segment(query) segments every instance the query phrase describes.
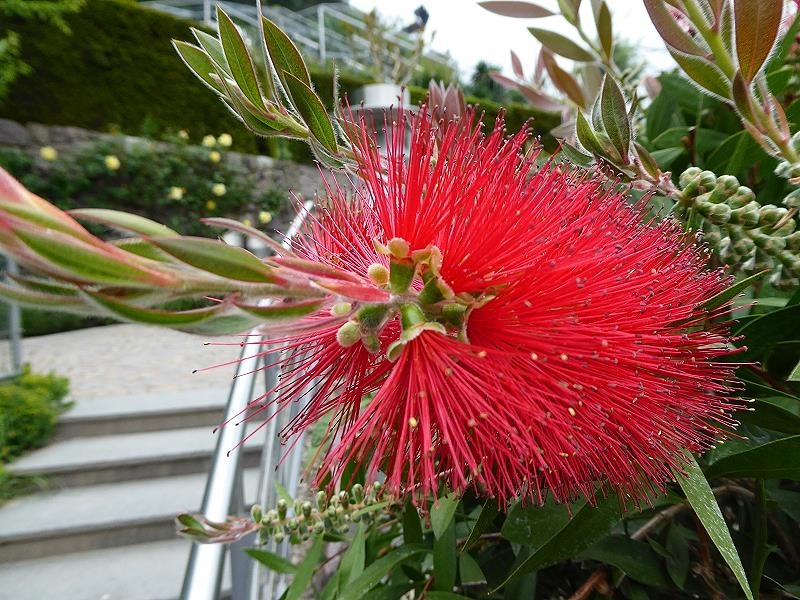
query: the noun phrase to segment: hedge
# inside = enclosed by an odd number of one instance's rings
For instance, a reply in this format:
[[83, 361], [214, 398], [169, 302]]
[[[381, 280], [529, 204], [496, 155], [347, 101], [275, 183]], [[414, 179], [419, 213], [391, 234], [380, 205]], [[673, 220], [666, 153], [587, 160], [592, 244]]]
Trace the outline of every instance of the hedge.
[[[194, 139], [207, 134], [232, 133], [236, 150], [245, 152], [269, 151], [273, 154], [281, 148], [258, 141], [232, 116], [214, 94], [202, 86], [186, 69], [171, 46], [171, 39], [192, 40], [189, 22], [122, 0], [87, 0], [85, 8], [67, 19], [72, 35], [66, 35], [55, 27], [7, 18], [0, 26], [0, 38], [11, 29], [21, 35], [23, 59], [34, 68], [31, 74], [19, 78], [12, 86], [8, 97], [0, 106], [0, 116], [22, 122], [35, 122], [53, 125], [69, 125], [102, 131], [113, 129], [132, 134], [160, 135], [166, 131], [190, 130]], [[507, 129], [514, 131], [534, 114], [527, 106], [511, 105], [506, 112]], [[330, 71], [313, 72], [315, 86], [330, 107], [332, 100], [332, 77]], [[542, 134], [558, 124], [558, 116], [540, 115], [535, 122], [536, 130]], [[471, 102], [480, 103], [490, 125], [499, 107], [492, 102], [471, 98]], [[350, 76], [341, 76], [342, 92], [353, 90], [366, 81]], [[411, 87], [412, 101], [419, 102], [426, 91]]]

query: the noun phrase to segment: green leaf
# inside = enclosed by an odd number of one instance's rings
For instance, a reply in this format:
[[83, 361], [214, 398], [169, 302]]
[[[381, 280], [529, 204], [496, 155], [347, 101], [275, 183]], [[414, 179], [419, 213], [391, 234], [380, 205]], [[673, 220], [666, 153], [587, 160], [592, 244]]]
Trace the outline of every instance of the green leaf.
[[222, 314], [229, 308], [225, 305], [219, 304], [211, 307], [182, 311], [170, 311], [140, 307], [123, 302], [113, 297], [96, 292], [84, 291], [84, 294], [113, 317], [121, 320], [172, 328], [192, 333], [225, 334], [240, 333], [249, 329], [257, 323], [254, 319]]
[[750, 83], [760, 70], [770, 53], [777, 37], [782, 15], [783, 3], [778, 1], [748, 0], [734, 0], [735, 37], [737, 54], [740, 70], [745, 81]]
[[587, 150], [595, 154], [603, 155], [604, 151], [602, 144], [598, 140], [596, 135], [588, 121], [582, 112], [578, 111], [576, 115], [576, 133], [579, 143]]
[[538, 18], [552, 16], [556, 13], [535, 4], [529, 2], [515, 1], [506, 1], [497, 0], [493, 1], [488, 1], [478, 2], [478, 5], [489, 11], [502, 16], [516, 18]]
[[403, 540], [405, 544], [421, 544], [423, 541], [423, 536], [421, 520], [416, 506], [409, 500], [407, 502], [403, 512]]
[[426, 600], [470, 600], [470, 597], [455, 593], [451, 592], [443, 591], [437, 591], [433, 590], [425, 593]]
[[405, 595], [415, 587], [413, 582], [402, 583], [382, 586], [371, 591], [370, 590], [369, 600], [402, 600], [407, 596]]
[[353, 581], [364, 572], [366, 556], [364, 525], [362, 521], [358, 526], [355, 536], [349, 543], [348, 548], [342, 558], [338, 568], [339, 576], [339, 589], [340, 593]]
[[433, 568], [434, 576], [433, 589], [437, 590], [448, 591], [452, 590], [456, 580], [457, 559], [455, 526], [455, 522], [452, 518], [440, 536], [435, 536], [433, 544]]
[[192, 27], [192, 32], [201, 48], [205, 51], [215, 67], [214, 71], [220, 70], [225, 74], [232, 77], [222, 45], [219, 40], [220, 39]]
[[551, 565], [574, 556], [592, 545], [604, 537], [619, 520], [620, 516], [618, 511], [619, 505], [617, 497], [598, 499], [596, 507], [586, 504], [573, 513], [573, 517], [519, 565], [514, 570], [498, 588], [498, 589], [513, 579], [525, 574]]
[[210, 75], [217, 72], [217, 69], [207, 53], [202, 49], [183, 41], [173, 40], [172, 42], [173, 46], [186, 66], [202, 81], [210, 88], [221, 95], [224, 91], [217, 81], [215, 81]]
[[666, 548], [668, 555], [666, 562], [667, 571], [671, 579], [680, 589], [684, 588], [690, 564], [689, 547], [682, 527], [672, 523], [669, 528], [666, 541]]
[[576, 147], [566, 142], [562, 142], [560, 148], [561, 152], [568, 160], [577, 165], [587, 167], [591, 165], [594, 161], [593, 156], [584, 152]]
[[254, 66], [246, 44], [237, 27], [228, 15], [218, 6], [217, 11], [217, 17], [220, 41], [233, 77], [246, 97], [256, 106], [260, 108], [265, 107], [259, 86]]
[[278, 320], [293, 320], [312, 313], [316, 311], [323, 303], [323, 299], [310, 299], [293, 302], [277, 302], [267, 305], [248, 305], [234, 301], [233, 304], [240, 310], [261, 320], [269, 321]]
[[673, 49], [668, 49], [671, 55], [689, 77], [704, 89], [722, 99], [727, 100], [731, 99], [731, 82], [717, 65], [702, 57], [683, 53]]
[[285, 558], [272, 552], [256, 548], [248, 548], [243, 550], [252, 558], [256, 560], [270, 570], [279, 573], [293, 575], [297, 572], [297, 566]]
[[638, 158], [647, 173], [653, 177], [658, 177], [660, 172], [658, 165], [650, 152], [637, 142], [634, 140], [634, 147]]
[[286, 73], [285, 84], [292, 98], [293, 104], [302, 117], [311, 134], [317, 139], [324, 148], [334, 155], [338, 150], [335, 133], [330, 119], [321, 100], [311, 87], [290, 73]]
[[486, 577], [476, 560], [468, 552], [464, 552], [459, 555], [459, 580], [462, 586], [484, 585], [487, 581]]
[[601, 0], [595, 16], [596, 26], [601, 46], [606, 57], [611, 57], [613, 53], [613, 35], [611, 15], [606, 2]]
[[43, 234], [38, 232], [19, 229], [15, 233], [20, 240], [36, 254], [79, 279], [91, 282], [130, 286], [140, 284], [147, 286], [157, 285], [161, 282], [166, 283], [166, 277], [159, 273], [142, 268], [116, 257], [109, 256], [105, 251], [81, 242], [70, 236], [52, 231]]
[[287, 88], [286, 74], [293, 75], [308, 87], [312, 86], [308, 70], [300, 52], [290, 38], [273, 22], [262, 16], [262, 28], [265, 46], [270, 60], [276, 73], [283, 84]]
[[595, 560], [616, 567], [634, 579], [648, 585], [663, 589], [669, 585], [662, 568], [660, 559], [647, 543], [635, 540], [623, 535], [610, 535], [600, 540], [577, 556], [581, 560]]
[[778, 508], [797, 523], [800, 523], [800, 492], [778, 489], [771, 489], [767, 488], [767, 494], [768, 498], [776, 503]]
[[508, 513], [501, 529], [501, 534], [512, 543], [531, 547], [534, 551], [543, 545], [569, 522], [571, 513], [585, 505], [583, 501], [573, 505], [568, 510], [567, 506], [548, 499], [544, 505], [540, 506], [515, 504]]
[[470, 531], [463, 546], [463, 552], [468, 551], [480, 538], [480, 537], [493, 522], [499, 513], [499, 510], [496, 499], [488, 498], [481, 509], [475, 524]]
[[210, 218], [203, 218], [199, 220], [204, 224], [213, 227], [232, 230], [254, 238], [264, 243], [278, 255], [293, 255], [292, 251], [284, 247], [262, 231], [253, 227], [244, 224], [233, 219], [218, 217], [212, 217]]
[[142, 216], [116, 210], [106, 209], [90, 209], [75, 209], [67, 212], [77, 219], [105, 225], [144, 236], [155, 236], [178, 237], [179, 233], [157, 222]]
[[233, 280], [262, 283], [274, 281], [272, 269], [255, 256], [242, 248], [232, 246], [220, 241], [197, 237], [184, 236], [179, 238], [161, 237], [155, 237], [150, 240], [154, 245], [183, 262], [201, 270]]
[[723, 306], [738, 296], [744, 291], [750, 287], [760, 278], [770, 271], [765, 270], [734, 283], [733, 285], [713, 296], [701, 304], [700, 307], [705, 310], [710, 311]]
[[441, 537], [454, 518], [455, 512], [459, 504], [459, 500], [455, 493], [451, 493], [437, 499], [434, 503], [430, 511], [430, 517], [431, 525], [435, 538]]
[[792, 370], [790, 374], [787, 379], [789, 381], [800, 381], [800, 362], [798, 362], [798, 363]]
[[667, 9], [664, 0], [643, 0], [646, 9], [657, 31], [664, 41], [671, 46], [687, 54], [701, 56], [706, 53], [695, 41], [675, 20]]
[[580, 62], [591, 62], [595, 60], [594, 56], [590, 52], [563, 35], [548, 30], [532, 27], [528, 30], [541, 44], [553, 52], [566, 58]]
[[0, 299], [10, 303], [13, 303], [31, 307], [83, 314], [91, 312], [85, 304], [79, 297], [72, 295], [54, 294], [35, 291], [16, 286], [10, 286], [4, 283], [0, 282]]
[[747, 345], [747, 351], [742, 356], [750, 359], [762, 357], [766, 353], [770, 352], [775, 348], [775, 344], [779, 342], [800, 340], [800, 305], [795, 304], [781, 309], [776, 310], [749, 320], [737, 330], [735, 334], [744, 336], [743, 345]]
[[394, 549], [368, 566], [361, 575], [352, 582], [341, 594], [339, 600], [363, 600], [372, 589], [400, 563], [411, 558], [431, 551], [426, 548], [416, 545], [404, 545]]
[[656, 150], [651, 153], [652, 158], [656, 161], [662, 171], [667, 171], [675, 160], [686, 152], [686, 148], [669, 148], [661, 150]]
[[800, 417], [794, 412], [787, 410], [785, 403], [789, 401], [782, 397], [754, 398], [751, 409], [735, 413], [736, 418], [743, 424], [756, 426], [787, 434], [800, 435]]
[[322, 552], [324, 545], [324, 539], [322, 535], [318, 535], [307, 552], [303, 560], [298, 566], [293, 579], [282, 600], [298, 600], [307, 592], [318, 563], [322, 556]]
[[732, 83], [732, 96], [735, 106], [745, 120], [754, 123], [758, 121], [750, 92], [750, 84], [746, 82], [741, 73], [737, 71], [734, 76]]
[[693, 456], [686, 454], [685, 474], [675, 473], [677, 481], [685, 493], [686, 497], [709, 536], [720, 552], [742, 588], [748, 600], [754, 600], [753, 595], [748, 585], [747, 577], [741, 561], [717, 502], [705, 476]]
[[762, 444], [721, 458], [708, 467], [707, 472], [708, 477], [745, 477], [785, 479], [800, 480], [800, 435], [794, 435]]
[[600, 110], [604, 128], [610, 139], [622, 157], [627, 158], [631, 139], [631, 126], [629, 121], [624, 97], [617, 81], [612, 77], [606, 75], [603, 80], [600, 98]]

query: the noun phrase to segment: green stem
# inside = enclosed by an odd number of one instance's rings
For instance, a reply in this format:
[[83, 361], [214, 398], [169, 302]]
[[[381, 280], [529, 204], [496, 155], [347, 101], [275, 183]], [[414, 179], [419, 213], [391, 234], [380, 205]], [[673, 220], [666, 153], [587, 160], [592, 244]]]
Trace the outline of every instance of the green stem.
[[718, 66], [729, 79], [732, 79], [736, 71], [736, 68], [730, 55], [719, 33], [713, 26], [708, 24], [702, 10], [695, 0], [684, 0], [687, 16], [709, 46]]

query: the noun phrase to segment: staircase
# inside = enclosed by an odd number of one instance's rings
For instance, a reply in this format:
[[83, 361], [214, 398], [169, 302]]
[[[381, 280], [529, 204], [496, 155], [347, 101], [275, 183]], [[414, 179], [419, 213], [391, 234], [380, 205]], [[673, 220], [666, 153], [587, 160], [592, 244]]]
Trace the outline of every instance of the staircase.
[[[238, 346], [204, 347], [202, 339], [180, 333], [130, 325], [117, 325], [26, 340], [22, 357], [37, 371], [54, 370], [71, 378], [76, 406], [61, 418], [56, 439], [46, 447], [26, 455], [7, 467], [14, 473], [42, 475], [48, 483], [48, 490], [13, 500], [0, 508], [0, 596], [17, 600], [162, 600], [178, 598], [190, 545], [175, 535], [174, 517], [179, 513], [199, 509], [215, 441], [212, 429], [220, 420], [229, 391], [232, 366], [192, 375], [190, 368], [225, 362], [238, 355]], [[245, 472], [245, 495], [251, 498], [257, 484], [260, 447], [256, 444], [241, 449]]]

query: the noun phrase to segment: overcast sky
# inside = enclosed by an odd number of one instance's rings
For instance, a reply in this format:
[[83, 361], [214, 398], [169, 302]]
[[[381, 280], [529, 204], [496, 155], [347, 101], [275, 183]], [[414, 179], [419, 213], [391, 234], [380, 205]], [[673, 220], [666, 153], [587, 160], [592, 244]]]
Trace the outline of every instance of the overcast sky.
[[[476, 63], [482, 60], [501, 67], [504, 73], [511, 75], [510, 49], [519, 55], [527, 75], [532, 73], [539, 45], [526, 28], [533, 26], [555, 30], [575, 38], [575, 32], [560, 16], [527, 20], [502, 17], [489, 12], [479, 6], [475, 0], [397, 0], [379, 2], [375, 0], [350, 0], [351, 5], [366, 12], [376, 8], [380, 14], [401, 24], [411, 24], [414, 20], [413, 11], [422, 3], [430, 14], [426, 35], [435, 32], [432, 48], [441, 52], [448, 52], [458, 62], [464, 79], [470, 76]], [[607, 0], [616, 34], [635, 43], [642, 50], [643, 58], [653, 67], [648, 71], [669, 68], [674, 64], [664, 49], [663, 44], [657, 35], [641, 2], [629, 0]], [[581, 20], [587, 24], [585, 29], [590, 32], [592, 20], [590, 3], [585, 1], [582, 9], [587, 11]], [[537, 4], [556, 11], [556, 0], [536, 0]]]

